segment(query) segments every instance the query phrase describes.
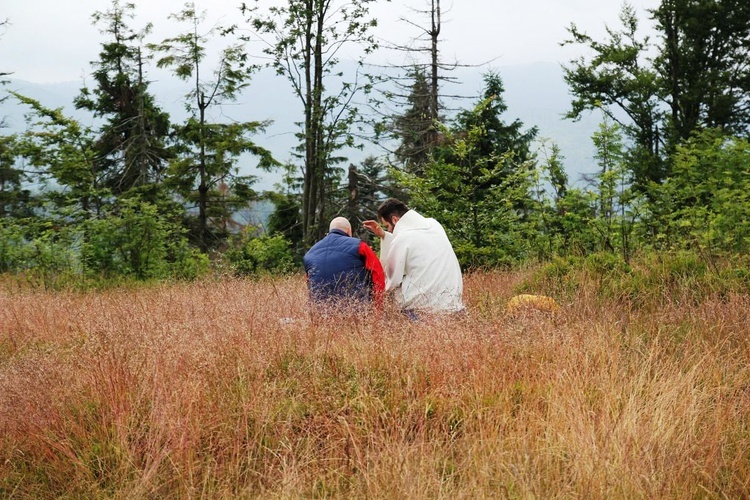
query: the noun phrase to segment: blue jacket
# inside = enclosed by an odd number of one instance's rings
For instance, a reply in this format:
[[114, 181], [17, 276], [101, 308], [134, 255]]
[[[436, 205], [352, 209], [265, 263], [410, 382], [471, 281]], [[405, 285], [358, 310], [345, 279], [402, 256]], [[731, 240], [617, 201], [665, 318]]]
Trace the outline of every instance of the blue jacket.
[[344, 231], [335, 229], [330, 231], [328, 235], [314, 245], [304, 256], [304, 262], [311, 299], [317, 302], [322, 302], [337, 299], [352, 299], [368, 302], [372, 300], [372, 276], [365, 266], [365, 258], [360, 252], [361, 240], [347, 235]]

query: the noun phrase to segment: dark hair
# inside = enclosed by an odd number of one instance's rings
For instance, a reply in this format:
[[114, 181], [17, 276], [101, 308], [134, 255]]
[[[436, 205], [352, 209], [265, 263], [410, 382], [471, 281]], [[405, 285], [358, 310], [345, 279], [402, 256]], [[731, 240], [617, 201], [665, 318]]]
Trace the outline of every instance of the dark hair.
[[395, 216], [402, 217], [409, 209], [406, 204], [399, 200], [394, 198], [388, 198], [380, 205], [377, 211], [377, 214], [379, 218], [386, 221], [390, 221], [391, 217]]

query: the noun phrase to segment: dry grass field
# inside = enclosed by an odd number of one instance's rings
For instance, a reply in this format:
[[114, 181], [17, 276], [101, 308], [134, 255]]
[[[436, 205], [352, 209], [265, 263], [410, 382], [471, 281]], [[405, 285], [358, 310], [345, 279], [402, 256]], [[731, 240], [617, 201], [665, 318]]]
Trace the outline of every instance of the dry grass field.
[[465, 278], [466, 317], [414, 323], [388, 310], [379, 317], [324, 317], [308, 312], [303, 277], [256, 280], [222, 279], [87, 292], [0, 291], [0, 498], [96, 497], [129, 498], [738, 498], [750, 495], [750, 297], [740, 294], [718, 294], [699, 301], [687, 300], [689, 290], [665, 289], [659, 302], [642, 304], [600, 297], [593, 283], [581, 282], [573, 295], [561, 299], [562, 310], [553, 314], [531, 312], [507, 318], [503, 312], [524, 272], [473, 274]]

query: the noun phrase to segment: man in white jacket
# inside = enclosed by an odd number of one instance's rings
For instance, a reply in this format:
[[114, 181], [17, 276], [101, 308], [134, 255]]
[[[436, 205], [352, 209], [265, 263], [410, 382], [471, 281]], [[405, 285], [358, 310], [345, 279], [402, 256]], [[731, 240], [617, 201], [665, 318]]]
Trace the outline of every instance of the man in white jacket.
[[410, 209], [400, 200], [389, 198], [378, 209], [378, 217], [389, 231], [384, 231], [378, 222], [373, 220], [363, 222], [364, 226], [374, 234], [382, 239], [380, 259], [386, 275], [385, 292], [393, 292], [396, 303], [409, 317], [417, 317], [422, 313], [455, 313], [465, 310], [462, 298], [463, 287], [461, 269], [450, 242], [442, 226], [434, 219], [424, 217], [415, 211]]

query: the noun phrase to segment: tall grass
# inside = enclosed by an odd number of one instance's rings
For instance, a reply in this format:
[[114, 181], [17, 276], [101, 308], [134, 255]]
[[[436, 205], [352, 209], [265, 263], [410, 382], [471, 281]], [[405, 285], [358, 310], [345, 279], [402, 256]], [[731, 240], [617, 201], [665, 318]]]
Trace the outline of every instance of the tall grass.
[[[432, 498], [543, 497], [629, 498], [750, 497], [750, 297], [740, 293], [709, 294], [697, 302], [659, 300], [659, 307], [638, 307], [617, 297], [603, 299], [597, 280], [578, 276], [576, 288], [563, 299], [563, 312], [553, 316], [531, 313], [508, 319], [502, 315], [506, 301], [525, 283], [526, 271], [475, 274], [465, 278], [468, 317], [413, 323], [388, 310], [379, 316], [322, 317], [307, 310], [304, 278], [296, 277], [256, 281], [227, 279], [92, 292], [0, 292], [0, 498], [71, 497]], [[680, 297], [677, 287], [660, 295]]]

